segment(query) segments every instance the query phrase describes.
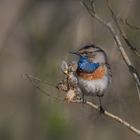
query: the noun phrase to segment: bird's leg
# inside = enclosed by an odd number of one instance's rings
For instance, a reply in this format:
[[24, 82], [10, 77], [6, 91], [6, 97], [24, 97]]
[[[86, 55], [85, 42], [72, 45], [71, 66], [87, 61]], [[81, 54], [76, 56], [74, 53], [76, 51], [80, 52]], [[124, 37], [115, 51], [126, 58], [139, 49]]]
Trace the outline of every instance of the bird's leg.
[[99, 105], [100, 103], [99, 110], [100, 108], [100, 113], [104, 113], [105, 109], [104, 111], [103, 105], [102, 107], [101, 97], [103, 97], [103, 95], [98, 95], [99, 99]]
[[85, 96], [83, 92], [82, 94], [82, 103], [85, 104], [86, 102]]

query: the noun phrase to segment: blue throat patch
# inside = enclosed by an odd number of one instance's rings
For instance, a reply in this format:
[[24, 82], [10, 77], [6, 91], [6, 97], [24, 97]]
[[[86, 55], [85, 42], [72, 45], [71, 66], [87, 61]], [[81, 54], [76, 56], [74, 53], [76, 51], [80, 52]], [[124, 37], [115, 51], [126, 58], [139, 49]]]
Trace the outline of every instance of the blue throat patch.
[[80, 58], [78, 64], [78, 69], [81, 71], [86, 72], [90, 72], [88, 73], [93, 72], [99, 67], [99, 63], [94, 63], [90, 62], [86, 56], [80, 56]]

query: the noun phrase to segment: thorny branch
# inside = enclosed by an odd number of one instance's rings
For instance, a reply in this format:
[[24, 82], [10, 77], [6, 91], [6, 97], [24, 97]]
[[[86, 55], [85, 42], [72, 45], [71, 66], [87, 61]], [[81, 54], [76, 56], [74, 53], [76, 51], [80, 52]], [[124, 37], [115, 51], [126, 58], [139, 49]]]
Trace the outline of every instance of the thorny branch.
[[[136, 69], [133, 65], [127, 54], [124, 49], [120, 38], [119, 37], [119, 36], [115, 29], [110, 22], [108, 22], [101, 18], [97, 13], [95, 9], [94, 0], [87, 0], [91, 3], [89, 5], [84, 1], [86, 0], [80, 0], [81, 4], [85, 7], [89, 14], [100, 23], [106, 27], [110, 32], [115, 41], [124, 61], [128, 67], [129, 71], [133, 77], [139, 90], [138, 93], [139, 98], [140, 96], [140, 77]], [[120, 32], [121, 36], [122, 36], [126, 43], [130, 48], [130, 43], [126, 37], [126, 35], [125, 35], [123, 30], [121, 29], [114, 12], [113, 11], [111, 7], [109, 2], [108, 1], [110, 0], [106, 0], [108, 3], [108, 7], [112, 15], [112, 19], [113, 19], [117, 26], [117, 28]], [[136, 53], [136, 49], [134, 49], [135, 51]], [[137, 53], [139, 54], [138, 51]], [[132, 48], [132, 45], [131, 46]]]

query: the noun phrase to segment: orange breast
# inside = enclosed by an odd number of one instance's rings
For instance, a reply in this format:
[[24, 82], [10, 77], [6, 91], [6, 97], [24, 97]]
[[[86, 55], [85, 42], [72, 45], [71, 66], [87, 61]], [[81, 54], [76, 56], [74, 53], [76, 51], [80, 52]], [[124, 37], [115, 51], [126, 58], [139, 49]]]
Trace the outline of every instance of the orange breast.
[[93, 80], [102, 79], [102, 78], [105, 74], [105, 66], [100, 66], [98, 69], [91, 73], [82, 72], [78, 70], [77, 71], [77, 75], [85, 80]]

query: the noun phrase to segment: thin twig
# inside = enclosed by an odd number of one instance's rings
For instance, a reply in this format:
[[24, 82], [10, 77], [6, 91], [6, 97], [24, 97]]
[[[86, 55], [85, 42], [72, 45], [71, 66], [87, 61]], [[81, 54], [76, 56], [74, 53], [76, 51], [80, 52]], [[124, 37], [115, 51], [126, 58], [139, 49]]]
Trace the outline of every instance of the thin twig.
[[[52, 97], [52, 99], [62, 101], [64, 101], [64, 99], [61, 99], [55, 96], [53, 96], [53, 98], [52, 95], [47, 92], [40, 87], [39, 85], [34, 82], [34, 76], [27, 74], [24, 75], [27, 77], [27, 78], [35, 88], [39, 90], [40, 92], [49, 97], [51, 96]], [[41, 79], [37, 78], [39, 81], [43, 81]], [[46, 83], [45, 82], [45, 84], [46, 84]]]
[[[115, 13], [114, 12], [112, 7], [111, 6], [110, 0], [106, 0], [107, 4], [107, 6], [109, 10], [111, 13], [113, 19], [120, 33], [120, 34], [126, 43], [129, 48], [138, 56], [140, 57], [140, 52], [137, 52], [139, 51], [135, 48], [137, 47], [134, 47], [130, 41], [128, 39], [126, 34], [123, 29], [123, 28], [120, 27], [120, 22], [119, 24], [120, 19], [119, 21]], [[126, 24], [130, 26], [130, 23], [129, 25], [126, 19], [125, 24]]]
[[140, 90], [136, 82], [137, 93], [138, 91], [138, 97], [140, 101]]
[[56, 86], [46, 81], [44, 81], [40, 79], [39, 78], [34, 76], [30, 74], [25, 74], [27, 77], [31, 79], [39, 82], [46, 85], [51, 86]]
[[123, 19], [121, 18], [119, 19], [122, 24], [123, 22], [123, 24], [128, 26], [130, 28], [134, 30], [140, 30], [140, 26], [135, 26], [129, 23], [127, 19]]
[[[91, 8], [89, 8], [89, 6], [84, 2], [86, 1], [81, 0], [82, 5], [84, 5], [84, 6], [87, 10], [90, 15], [100, 23], [106, 27], [110, 32], [116, 43], [118, 48], [119, 48], [121, 54], [124, 61], [128, 67], [129, 71], [133, 77], [135, 81], [136, 82], [139, 89], [140, 89], [140, 77], [136, 69], [132, 64], [132, 63], [124, 49], [119, 37], [117, 33], [114, 28], [110, 22], [107, 22], [100, 17], [95, 10], [94, 8], [93, 12]], [[114, 19], [113, 16], [112, 18]]]

